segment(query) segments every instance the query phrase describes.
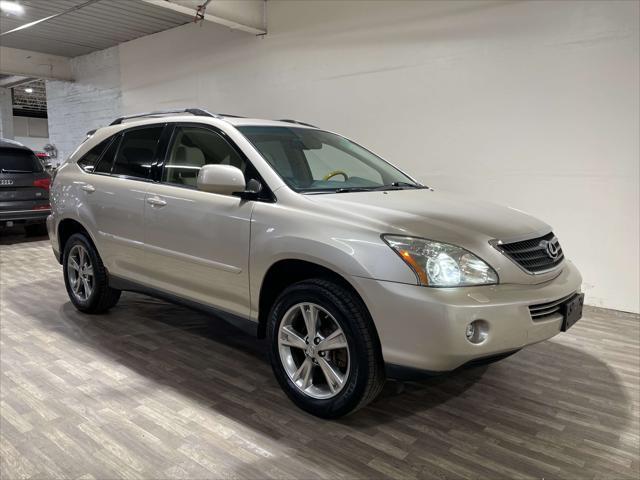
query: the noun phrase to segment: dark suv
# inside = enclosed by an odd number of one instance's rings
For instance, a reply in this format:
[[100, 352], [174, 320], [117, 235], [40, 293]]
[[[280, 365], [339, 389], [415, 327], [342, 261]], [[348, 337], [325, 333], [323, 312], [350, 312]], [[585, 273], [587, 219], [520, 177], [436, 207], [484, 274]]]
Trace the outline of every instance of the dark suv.
[[0, 229], [18, 224], [23, 224], [28, 235], [46, 234], [45, 220], [50, 213], [49, 192], [51, 177], [45, 170], [41, 162], [30, 149], [15, 142], [0, 140]]

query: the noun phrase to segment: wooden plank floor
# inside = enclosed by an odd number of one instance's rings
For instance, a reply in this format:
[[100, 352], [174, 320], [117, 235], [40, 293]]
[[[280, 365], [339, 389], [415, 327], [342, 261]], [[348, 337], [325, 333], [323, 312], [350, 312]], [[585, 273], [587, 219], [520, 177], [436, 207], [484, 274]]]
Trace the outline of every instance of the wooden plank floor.
[[638, 316], [588, 308], [586, 315], [570, 332], [524, 350], [502, 362], [419, 383], [400, 384], [389, 382], [380, 398], [369, 407], [339, 422], [321, 421], [296, 409], [279, 389], [266, 358], [264, 343], [249, 337], [215, 319], [136, 294], [124, 294], [118, 306], [105, 316], [86, 316], [76, 311], [68, 301], [60, 270], [47, 241], [17, 242], [7, 238], [0, 247], [1, 357], [0, 412], [0, 478], [111, 478], [319, 478], [326, 479], [345, 478], [523, 478], [610, 479], [639, 478], [639, 372], [640, 324]]

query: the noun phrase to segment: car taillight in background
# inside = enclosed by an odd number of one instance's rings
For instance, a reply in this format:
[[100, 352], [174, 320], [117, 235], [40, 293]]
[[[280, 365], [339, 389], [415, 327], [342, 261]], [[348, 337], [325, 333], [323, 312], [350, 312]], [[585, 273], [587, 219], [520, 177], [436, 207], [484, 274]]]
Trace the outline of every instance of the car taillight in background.
[[51, 178], [45, 178], [41, 179], [38, 179], [33, 182], [33, 186], [47, 190], [49, 190], [51, 182]]
[[46, 204], [42, 205], [37, 205], [33, 207], [32, 206], [32, 210], [50, 210], [51, 207], [50, 204]]
[[37, 157], [42, 160], [48, 160], [50, 159], [50, 155], [45, 152], [34, 152]]

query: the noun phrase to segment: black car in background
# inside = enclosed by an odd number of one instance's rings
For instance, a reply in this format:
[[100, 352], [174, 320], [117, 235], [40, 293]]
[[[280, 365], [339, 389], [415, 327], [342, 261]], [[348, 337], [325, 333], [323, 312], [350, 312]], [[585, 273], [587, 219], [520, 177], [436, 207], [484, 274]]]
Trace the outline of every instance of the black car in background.
[[51, 177], [45, 170], [42, 163], [30, 149], [15, 142], [0, 139], [0, 230], [16, 225], [23, 224], [28, 235], [38, 235], [46, 233], [46, 217], [50, 214], [49, 193]]

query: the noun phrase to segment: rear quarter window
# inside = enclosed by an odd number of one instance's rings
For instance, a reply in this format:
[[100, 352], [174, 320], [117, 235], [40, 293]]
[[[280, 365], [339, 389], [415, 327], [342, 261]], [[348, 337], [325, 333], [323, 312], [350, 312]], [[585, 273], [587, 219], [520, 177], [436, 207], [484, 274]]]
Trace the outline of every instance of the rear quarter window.
[[36, 173], [43, 172], [43, 167], [41, 163], [31, 151], [23, 149], [5, 148], [0, 148], [0, 173]]
[[86, 153], [83, 157], [79, 159], [77, 163], [84, 171], [89, 172], [93, 172], [98, 161], [100, 157], [107, 147], [113, 138], [111, 137], [99, 143]]
[[100, 157], [97, 165], [93, 168], [93, 172], [98, 173], [111, 173], [112, 168], [114, 160], [122, 138], [122, 134], [117, 134], [113, 139], [104, 153]]

